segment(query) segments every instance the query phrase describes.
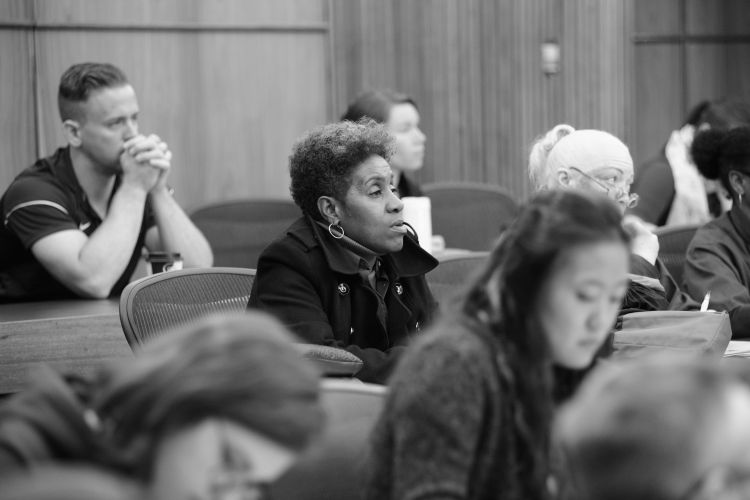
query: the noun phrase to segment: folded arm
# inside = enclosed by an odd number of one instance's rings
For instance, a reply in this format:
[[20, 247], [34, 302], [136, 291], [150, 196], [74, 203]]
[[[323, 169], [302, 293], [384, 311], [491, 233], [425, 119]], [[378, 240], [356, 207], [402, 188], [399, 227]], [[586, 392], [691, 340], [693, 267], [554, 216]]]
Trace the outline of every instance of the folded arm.
[[55, 232], [39, 239], [31, 247], [32, 254], [56, 279], [81, 296], [95, 298], [105, 298], [126, 268], [136, 245], [141, 226], [146, 196], [146, 191], [129, 185], [123, 184], [113, 196], [106, 219], [102, 223], [90, 236], [77, 229], [71, 229]]

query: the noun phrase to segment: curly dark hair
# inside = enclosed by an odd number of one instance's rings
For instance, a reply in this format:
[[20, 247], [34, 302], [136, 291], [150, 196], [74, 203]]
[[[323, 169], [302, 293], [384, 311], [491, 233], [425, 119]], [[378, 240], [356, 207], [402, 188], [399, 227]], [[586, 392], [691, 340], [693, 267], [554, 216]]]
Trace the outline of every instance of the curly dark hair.
[[317, 207], [317, 200], [322, 196], [331, 196], [338, 200], [343, 200], [351, 184], [351, 177], [355, 168], [374, 155], [383, 157], [386, 161], [390, 159], [393, 149], [393, 139], [384, 126], [366, 118], [356, 122], [346, 121], [328, 124], [311, 130], [295, 143], [290, 158], [291, 193], [295, 202], [305, 214], [319, 220], [324, 220]]
[[708, 179], [719, 179], [722, 185], [734, 198], [735, 194], [729, 180], [729, 171], [736, 170], [750, 175], [750, 127], [744, 126], [728, 130], [720, 130], [708, 129], [697, 134], [691, 146], [691, 154], [696, 165], [701, 174]]

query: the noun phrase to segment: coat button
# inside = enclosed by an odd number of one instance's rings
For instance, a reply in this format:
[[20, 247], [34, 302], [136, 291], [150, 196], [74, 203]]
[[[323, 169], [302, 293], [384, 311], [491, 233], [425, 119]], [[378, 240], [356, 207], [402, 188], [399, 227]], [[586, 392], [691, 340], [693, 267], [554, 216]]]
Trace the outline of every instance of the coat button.
[[349, 286], [345, 283], [339, 283], [337, 287], [337, 290], [339, 294], [343, 296], [348, 294], [349, 292]]
[[402, 295], [404, 291], [403, 288], [403, 287], [400, 283], [396, 283], [395, 286], [395, 290], [397, 294], [398, 295]]

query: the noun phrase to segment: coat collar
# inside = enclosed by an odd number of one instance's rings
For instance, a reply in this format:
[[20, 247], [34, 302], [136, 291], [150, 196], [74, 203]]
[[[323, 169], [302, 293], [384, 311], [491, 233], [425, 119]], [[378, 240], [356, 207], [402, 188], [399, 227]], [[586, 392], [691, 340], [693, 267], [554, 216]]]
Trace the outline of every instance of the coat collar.
[[727, 213], [727, 216], [735, 228], [737, 232], [750, 248], [750, 218], [747, 217], [744, 212], [738, 212], [734, 209], [730, 209]]
[[[337, 273], [353, 275], [358, 273], [359, 268], [358, 261], [351, 258], [351, 252], [343, 247], [324, 230], [317, 225], [308, 215], [299, 219], [288, 229], [287, 233], [298, 240], [308, 248], [320, 247], [330, 268]], [[404, 239], [404, 245], [401, 251], [385, 255], [382, 258], [398, 277], [409, 277], [422, 275], [432, 270], [438, 265], [438, 261], [431, 255], [419, 246], [415, 239], [408, 235]]]

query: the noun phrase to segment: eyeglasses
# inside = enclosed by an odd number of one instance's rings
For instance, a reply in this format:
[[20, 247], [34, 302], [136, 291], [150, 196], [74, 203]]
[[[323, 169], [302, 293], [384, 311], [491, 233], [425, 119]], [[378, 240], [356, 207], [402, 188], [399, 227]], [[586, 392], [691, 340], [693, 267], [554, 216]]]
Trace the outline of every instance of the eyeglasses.
[[629, 193], [627, 189], [618, 185], [598, 179], [576, 167], [572, 166], [568, 168], [575, 171], [582, 176], [593, 183], [602, 188], [609, 197], [628, 208], [632, 208], [638, 205], [639, 197], [636, 193]]
[[221, 464], [214, 472], [210, 484], [210, 500], [262, 500], [269, 497], [269, 487], [267, 483], [254, 480], [251, 475], [252, 466], [246, 458], [229, 444], [227, 437], [221, 431]]

